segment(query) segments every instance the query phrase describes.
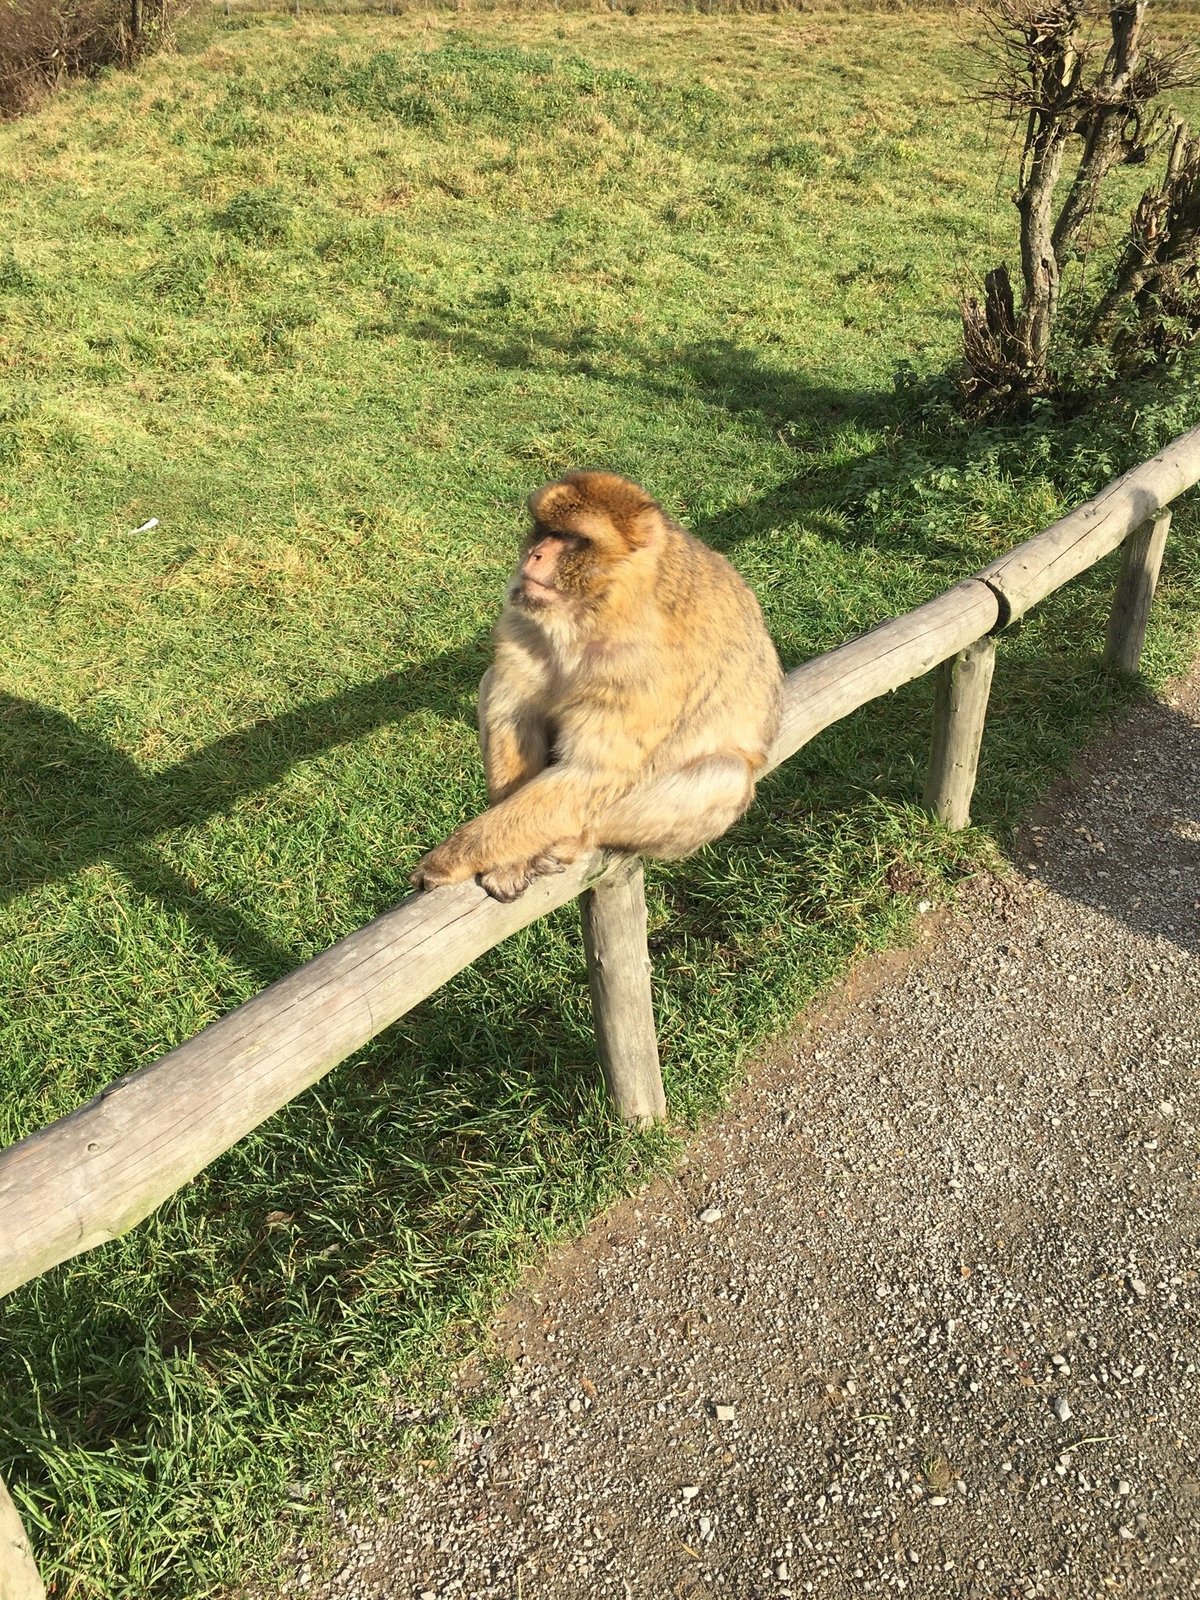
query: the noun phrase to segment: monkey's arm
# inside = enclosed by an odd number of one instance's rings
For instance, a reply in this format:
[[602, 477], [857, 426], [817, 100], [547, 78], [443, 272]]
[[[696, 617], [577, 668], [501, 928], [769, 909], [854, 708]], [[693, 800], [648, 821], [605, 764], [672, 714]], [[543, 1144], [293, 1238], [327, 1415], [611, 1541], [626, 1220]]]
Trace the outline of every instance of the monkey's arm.
[[544, 769], [550, 756], [548, 722], [542, 703], [544, 689], [542, 677], [529, 672], [526, 661], [500, 649], [496, 661], [481, 681], [478, 705], [479, 738], [485, 766], [489, 798], [494, 806]]
[[[412, 879], [418, 886], [433, 887], [478, 873], [487, 892], [502, 900], [512, 900], [537, 876], [560, 871], [585, 849], [602, 845], [667, 859], [679, 859], [724, 833], [747, 808], [754, 794], [754, 765], [742, 750], [731, 750], [700, 757], [615, 795], [610, 788], [585, 783], [549, 797], [558, 803], [542, 814], [520, 819], [511, 800], [467, 824], [420, 864]], [[547, 839], [545, 829], [551, 823], [563, 828], [579, 819], [577, 805], [584, 818], [578, 833]], [[538, 778], [513, 798], [534, 794], [540, 800], [547, 797]], [[542, 841], [536, 849], [527, 848], [535, 837]]]
[[[557, 708], [560, 715], [556, 741], [558, 763], [519, 783], [481, 815], [464, 824], [418, 864], [410, 880], [418, 887], [431, 888], [481, 875], [485, 888], [497, 898], [512, 899], [536, 876], [561, 870], [600, 838], [595, 829], [613, 803], [645, 781], [654, 755], [669, 734], [676, 714], [652, 681], [637, 685], [615, 680], [602, 684], [590, 683], [587, 694]], [[488, 685], [489, 720], [497, 697], [492, 684]], [[489, 788], [493, 779], [489, 758]]]
[[593, 778], [573, 767], [555, 767], [546, 769], [479, 816], [464, 824], [419, 863], [411, 878], [415, 885], [428, 888], [464, 880], [503, 864], [527, 863], [538, 857], [554, 855], [556, 845], [564, 848], [560, 866], [577, 856], [585, 847], [586, 818], [595, 815], [604, 802], [631, 785], [635, 777], [615, 787], [611, 775]]
[[592, 768], [574, 761], [548, 768], [479, 816], [461, 826], [448, 839], [420, 861], [410, 879], [416, 887], [431, 888], [481, 875], [484, 886], [495, 898], [513, 899], [537, 876], [560, 871], [598, 841], [594, 825], [615, 801], [635, 788], [644, 770], [644, 757], [640, 762]]

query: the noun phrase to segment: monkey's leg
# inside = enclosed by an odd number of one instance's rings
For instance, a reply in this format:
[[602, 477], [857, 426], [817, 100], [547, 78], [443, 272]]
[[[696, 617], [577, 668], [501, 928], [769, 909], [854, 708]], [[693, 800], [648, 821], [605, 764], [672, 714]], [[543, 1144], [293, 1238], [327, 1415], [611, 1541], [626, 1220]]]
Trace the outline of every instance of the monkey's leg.
[[631, 779], [601, 781], [570, 767], [550, 767], [459, 829], [418, 863], [410, 881], [425, 889], [463, 881], [480, 874], [487, 876], [485, 887], [498, 898], [513, 898], [536, 876], [560, 869], [580, 854], [595, 839], [588, 829], [588, 819], [601, 815], [613, 796], [632, 786]]
[[651, 782], [616, 793], [596, 787], [570, 768], [550, 768], [480, 816], [462, 826], [418, 864], [410, 880], [418, 887], [431, 888], [480, 876], [488, 892], [501, 899], [513, 899], [537, 876], [557, 871], [596, 844], [665, 859], [682, 857], [725, 832], [749, 806], [755, 791], [751, 767], [742, 756], [730, 754], [703, 758]]
[[628, 793], [603, 810], [589, 830], [598, 844], [660, 859], [679, 859], [722, 835], [746, 811], [754, 796], [754, 778], [747, 761], [738, 755], [718, 755], [702, 758]]

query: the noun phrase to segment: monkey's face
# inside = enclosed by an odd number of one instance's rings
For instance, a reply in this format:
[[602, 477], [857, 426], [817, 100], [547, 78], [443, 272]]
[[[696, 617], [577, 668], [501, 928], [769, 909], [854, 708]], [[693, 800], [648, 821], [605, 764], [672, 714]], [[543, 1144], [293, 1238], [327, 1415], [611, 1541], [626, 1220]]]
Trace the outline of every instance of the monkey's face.
[[567, 604], [597, 594], [602, 586], [602, 561], [589, 540], [581, 536], [535, 528], [524, 549], [510, 594], [513, 601], [524, 609], [537, 610], [544, 607]]
[[662, 512], [639, 485], [610, 473], [585, 471], [572, 473], [532, 494], [528, 503], [533, 523], [509, 592], [510, 602], [532, 613], [556, 608], [571, 616], [598, 604], [620, 583], [628, 562], [653, 545], [662, 534]]

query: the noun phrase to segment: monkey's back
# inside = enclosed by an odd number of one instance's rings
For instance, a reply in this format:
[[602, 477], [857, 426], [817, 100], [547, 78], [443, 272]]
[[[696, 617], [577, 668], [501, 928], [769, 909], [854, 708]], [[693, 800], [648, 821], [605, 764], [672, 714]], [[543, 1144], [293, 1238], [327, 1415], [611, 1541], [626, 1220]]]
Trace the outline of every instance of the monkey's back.
[[762, 765], [780, 724], [782, 670], [754, 593], [725, 557], [675, 524], [667, 522], [655, 587], [661, 627], [660, 681], [657, 686], [664, 699], [680, 707], [673, 731], [658, 754], [668, 762], [683, 762], [720, 751], [741, 751], [755, 770]]

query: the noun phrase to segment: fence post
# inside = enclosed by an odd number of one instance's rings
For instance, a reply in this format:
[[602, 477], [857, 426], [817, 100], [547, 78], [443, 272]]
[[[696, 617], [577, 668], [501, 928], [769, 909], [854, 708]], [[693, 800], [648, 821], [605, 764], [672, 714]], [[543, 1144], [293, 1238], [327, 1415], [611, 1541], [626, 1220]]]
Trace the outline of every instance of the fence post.
[[1136, 529], [1123, 542], [1121, 567], [1108, 625], [1104, 659], [1129, 674], [1137, 673], [1147, 628], [1150, 608], [1156, 588], [1172, 513], [1166, 509]]
[[599, 1056], [608, 1091], [620, 1115], [627, 1121], [647, 1124], [665, 1119], [666, 1105], [660, 1070], [652, 999], [643, 867], [639, 859], [630, 857], [627, 868], [581, 896], [583, 935]]
[[939, 819], [954, 830], [967, 826], [995, 661], [996, 640], [987, 635], [943, 663], [936, 671], [933, 740], [924, 803]]
[[45, 1600], [45, 1591], [37, 1571], [22, 1522], [2, 1480], [0, 1480], [0, 1600]]

